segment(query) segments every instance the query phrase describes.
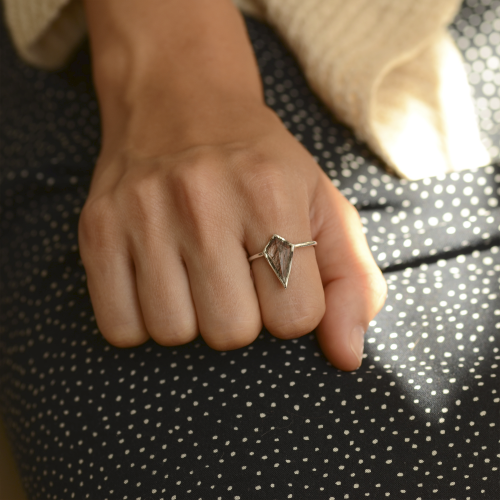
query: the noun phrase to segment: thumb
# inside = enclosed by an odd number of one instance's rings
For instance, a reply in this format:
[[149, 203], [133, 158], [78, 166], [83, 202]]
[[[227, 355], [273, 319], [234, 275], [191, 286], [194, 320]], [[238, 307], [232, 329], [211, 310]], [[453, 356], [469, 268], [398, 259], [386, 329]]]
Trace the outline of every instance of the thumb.
[[361, 365], [365, 333], [369, 323], [383, 306], [387, 293], [387, 286], [384, 278], [373, 258], [362, 230], [362, 225], [357, 211], [331, 183], [325, 174], [325, 181], [321, 185], [315, 199], [312, 225], [318, 242], [316, 255], [325, 294], [326, 310], [325, 315], [316, 330], [318, 341], [324, 354], [333, 365], [343, 370], [354, 370]]

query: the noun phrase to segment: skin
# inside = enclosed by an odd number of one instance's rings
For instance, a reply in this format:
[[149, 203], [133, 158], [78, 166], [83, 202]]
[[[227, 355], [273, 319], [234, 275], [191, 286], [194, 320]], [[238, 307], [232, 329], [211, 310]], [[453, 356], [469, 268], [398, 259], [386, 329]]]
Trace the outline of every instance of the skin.
[[[89, 290], [99, 328], [109, 343], [122, 347], [136, 346], [152, 338], [163, 346], [185, 344], [200, 334], [213, 349], [230, 350], [251, 344], [264, 325], [272, 335], [284, 339], [297, 338], [315, 329], [324, 354], [338, 369], [355, 370], [361, 363], [363, 333], [386, 299], [386, 283], [369, 250], [357, 212], [338, 191], [309, 154], [265, 104], [258, 69], [242, 18], [229, 0], [106, 0], [85, 0], [93, 58], [93, 71], [103, 123], [103, 145], [79, 224], [80, 251], [87, 274]], [[247, 257], [261, 251], [274, 232], [295, 243], [316, 239], [318, 246], [297, 249], [287, 290], [282, 287], [264, 258], [249, 264]]]

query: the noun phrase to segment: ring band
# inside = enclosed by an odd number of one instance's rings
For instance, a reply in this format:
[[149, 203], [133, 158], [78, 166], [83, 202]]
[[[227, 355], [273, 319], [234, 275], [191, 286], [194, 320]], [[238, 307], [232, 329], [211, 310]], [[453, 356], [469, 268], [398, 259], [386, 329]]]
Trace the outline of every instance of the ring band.
[[292, 244], [282, 237], [276, 234], [274, 234], [269, 241], [263, 251], [248, 258], [249, 263], [250, 262], [261, 257], [265, 257], [267, 261], [286, 290], [291, 269], [292, 261], [295, 248], [313, 246], [317, 245], [317, 241], [310, 241], [296, 244]]

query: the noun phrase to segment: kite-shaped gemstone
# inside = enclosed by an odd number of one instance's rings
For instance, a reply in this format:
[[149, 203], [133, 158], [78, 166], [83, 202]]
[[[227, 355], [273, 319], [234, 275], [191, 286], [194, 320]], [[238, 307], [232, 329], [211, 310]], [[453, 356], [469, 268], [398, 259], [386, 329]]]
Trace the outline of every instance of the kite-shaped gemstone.
[[264, 250], [265, 257], [283, 286], [286, 288], [291, 269], [292, 261], [294, 250], [294, 246], [286, 240], [278, 235], [274, 234]]

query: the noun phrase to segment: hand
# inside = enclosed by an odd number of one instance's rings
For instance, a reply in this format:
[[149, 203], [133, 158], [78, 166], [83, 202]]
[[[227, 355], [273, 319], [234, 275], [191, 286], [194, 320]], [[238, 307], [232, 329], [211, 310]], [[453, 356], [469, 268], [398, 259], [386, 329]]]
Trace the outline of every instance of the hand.
[[[209, 79], [199, 85], [188, 79], [197, 91], [188, 98], [183, 84], [168, 90], [168, 79], [136, 77], [133, 87], [108, 69], [96, 75], [104, 128], [103, 148], [94, 173], [91, 189], [80, 219], [80, 248], [88, 279], [89, 290], [99, 328], [108, 341], [117, 346], [136, 346], [151, 337], [163, 346], [187, 343], [200, 334], [214, 349], [233, 349], [250, 344], [260, 332], [263, 325], [278, 338], [296, 338], [317, 328], [318, 339], [326, 357], [336, 366], [347, 371], [360, 366], [364, 331], [385, 300], [386, 284], [368, 249], [357, 212], [336, 189], [308, 153], [284, 127], [276, 115], [263, 104], [260, 88], [255, 89], [253, 77], [242, 79], [249, 88], [228, 88]], [[265, 259], [258, 259], [250, 265], [247, 257], [261, 251], [274, 232], [295, 243], [316, 239], [318, 246], [296, 249], [287, 290], [282, 287]]]

